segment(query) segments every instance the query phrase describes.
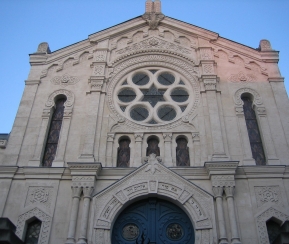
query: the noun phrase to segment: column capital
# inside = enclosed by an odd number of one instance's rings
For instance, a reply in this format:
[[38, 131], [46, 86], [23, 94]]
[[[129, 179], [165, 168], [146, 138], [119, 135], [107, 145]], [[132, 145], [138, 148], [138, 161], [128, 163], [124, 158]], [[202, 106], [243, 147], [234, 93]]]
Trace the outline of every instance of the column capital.
[[224, 189], [226, 194], [226, 198], [232, 197], [233, 198], [235, 190], [235, 186], [225, 186]]
[[90, 200], [91, 196], [92, 192], [93, 194], [94, 186], [86, 186], [82, 188], [84, 189], [83, 190], [84, 198], [89, 198]]
[[82, 187], [80, 186], [71, 186], [73, 194], [73, 198], [80, 198], [81, 193], [82, 191]]
[[137, 142], [142, 142], [143, 138], [143, 133], [135, 133], [134, 135], [136, 143]]
[[163, 137], [165, 142], [171, 142], [172, 138], [172, 133], [163, 133]]
[[222, 197], [223, 195], [224, 188], [220, 186], [216, 187], [217, 186], [213, 186], [212, 188], [214, 195], [215, 198]]

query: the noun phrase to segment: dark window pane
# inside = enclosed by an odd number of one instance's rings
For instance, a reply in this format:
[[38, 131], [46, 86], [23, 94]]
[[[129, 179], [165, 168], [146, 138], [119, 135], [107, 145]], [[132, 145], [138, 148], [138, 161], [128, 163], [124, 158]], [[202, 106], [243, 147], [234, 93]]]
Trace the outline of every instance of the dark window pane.
[[162, 74], [158, 76], [158, 82], [163, 85], [170, 85], [174, 83], [175, 79], [175, 77], [169, 73], [165, 72], [167, 73], [162, 73]]
[[132, 109], [130, 113], [132, 119], [136, 120], [137, 121], [141, 121], [145, 120], [148, 116], [149, 114], [148, 110], [143, 107], [137, 107], [133, 109]]
[[158, 142], [159, 143], [157, 139], [153, 138], [148, 140], [148, 145], [146, 153], [146, 156], [148, 156], [153, 153], [157, 155], [155, 156], [160, 156], [160, 150], [158, 146]]
[[25, 240], [25, 244], [38, 244], [39, 237], [41, 228], [41, 221], [37, 219], [28, 224], [26, 234]]
[[177, 167], [178, 166], [190, 166], [189, 151], [187, 146], [187, 142], [186, 139], [182, 138], [178, 139], [177, 138], [176, 158]]
[[249, 138], [253, 157], [255, 160], [257, 165], [264, 165], [266, 164], [266, 160], [263, 147], [260, 133], [257, 121], [255, 112], [252, 107], [252, 102], [249, 97], [243, 97], [242, 99], [244, 103], [243, 107]]
[[165, 121], [169, 121], [174, 119], [176, 116], [176, 112], [172, 107], [168, 106], [164, 106], [162, 107], [158, 110], [158, 114], [159, 118]]
[[51, 119], [50, 127], [48, 133], [47, 140], [44, 153], [42, 165], [45, 166], [50, 167], [55, 157], [56, 152], [62, 123], [64, 111], [64, 104], [66, 100], [65, 98], [61, 98], [63, 99], [58, 99], [56, 102], [56, 107], [54, 112], [52, 116], [52, 121]]
[[135, 92], [129, 89], [126, 89], [122, 90], [120, 93], [119, 91], [118, 97], [120, 101], [125, 102], [129, 102], [133, 101], [136, 97], [136, 96]]
[[133, 83], [140, 86], [145, 85], [149, 82], [149, 78], [148, 75], [147, 75], [144, 73], [136, 73], [138, 74], [134, 75], [132, 79]]
[[281, 228], [280, 227], [275, 221], [271, 220], [270, 220], [266, 223], [268, 235], [269, 236], [269, 240], [270, 244], [273, 244], [276, 239], [281, 232]]
[[130, 155], [130, 150], [129, 143], [130, 145], [130, 140], [126, 139], [124, 139], [119, 142], [118, 154], [117, 161], [117, 167], [129, 167]]
[[171, 94], [172, 99], [177, 102], [186, 102], [184, 101], [188, 100], [189, 94], [187, 93], [188, 92], [182, 89], [177, 88], [173, 90]]

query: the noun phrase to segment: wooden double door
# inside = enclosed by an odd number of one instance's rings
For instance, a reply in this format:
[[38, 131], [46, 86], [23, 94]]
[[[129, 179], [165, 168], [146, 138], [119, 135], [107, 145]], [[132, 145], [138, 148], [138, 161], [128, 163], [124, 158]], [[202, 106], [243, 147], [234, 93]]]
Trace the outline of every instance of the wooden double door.
[[183, 210], [171, 203], [157, 198], [151, 198], [136, 203], [128, 207], [120, 214], [115, 223], [112, 234], [112, 244], [195, 244], [194, 230], [190, 220]]

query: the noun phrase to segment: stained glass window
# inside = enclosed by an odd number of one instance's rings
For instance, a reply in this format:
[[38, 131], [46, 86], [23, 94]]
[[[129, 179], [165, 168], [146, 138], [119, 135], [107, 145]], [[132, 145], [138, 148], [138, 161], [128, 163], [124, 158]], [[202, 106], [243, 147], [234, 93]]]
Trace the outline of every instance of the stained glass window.
[[129, 167], [130, 159], [130, 146], [129, 148], [130, 140], [128, 139], [121, 139], [119, 143], [118, 153], [117, 160], [117, 167]]
[[189, 151], [187, 145], [187, 140], [183, 138], [180, 138], [176, 140], [177, 144], [176, 153], [176, 160], [177, 166], [190, 166]]
[[242, 97], [242, 99], [244, 103], [243, 107], [249, 138], [253, 157], [255, 160], [257, 165], [264, 165], [266, 164], [266, 160], [262, 143], [261, 137], [255, 112], [252, 107], [252, 102], [250, 98], [248, 97]]
[[66, 98], [61, 98], [56, 101], [55, 105], [56, 107], [51, 120], [50, 127], [48, 133], [46, 145], [43, 158], [43, 166], [50, 167], [52, 166], [52, 163], [55, 157], [59, 138], [63, 118], [64, 110], [64, 104], [66, 100]]
[[146, 153], [146, 156], [148, 156], [153, 153], [157, 155], [155, 156], [160, 156], [160, 150], [158, 146], [159, 141], [155, 138], [152, 138], [148, 140], [148, 145]]
[[38, 244], [38, 242], [40, 234], [41, 226], [41, 221], [37, 219], [28, 224], [25, 239], [25, 244]]

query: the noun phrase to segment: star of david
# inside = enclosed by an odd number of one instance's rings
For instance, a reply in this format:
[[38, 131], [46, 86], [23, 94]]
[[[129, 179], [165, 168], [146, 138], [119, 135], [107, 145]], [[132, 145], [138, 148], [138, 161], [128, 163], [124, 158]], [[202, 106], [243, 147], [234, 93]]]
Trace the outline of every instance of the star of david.
[[148, 101], [151, 105], [153, 108], [158, 102], [165, 101], [165, 99], [163, 97], [164, 92], [165, 94], [165, 90], [158, 90], [153, 84], [153, 86], [148, 89], [150, 90], [141, 90], [144, 96], [142, 100], [143, 101]]

